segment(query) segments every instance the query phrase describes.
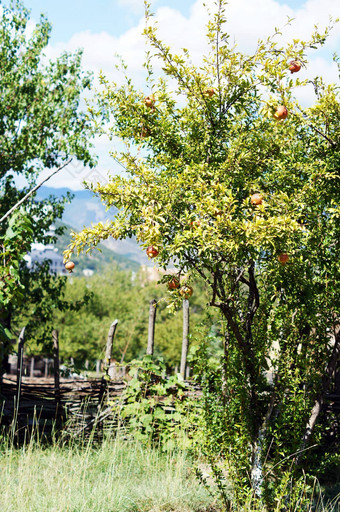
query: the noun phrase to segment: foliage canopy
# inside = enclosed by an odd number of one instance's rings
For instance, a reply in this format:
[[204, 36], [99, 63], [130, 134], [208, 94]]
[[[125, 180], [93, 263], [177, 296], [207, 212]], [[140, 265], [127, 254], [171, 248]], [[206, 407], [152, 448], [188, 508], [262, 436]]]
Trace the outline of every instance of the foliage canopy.
[[[66, 257], [111, 236], [119, 239], [135, 235], [145, 248], [152, 245], [159, 251], [154, 261], [165, 270], [174, 260], [182, 282], [190, 282], [191, 276], [200, 275], [210, 287], [210, 305], [219, 309], [225, 326], [224, 355], [221, 360], [207, 413], [208, 451], [222, 455], [234, 480], [233, 503], [242, 504], [250, 492], [272, 507], [284, 475], [300, 476], [302, 453], [311, 440], [318, 412], [331, 383], [339, 351], [339, 206], [340, 106], [338, 85], [327, 85], [319, 76], [310, 81], [294, 77], [288, 69], [292, 59], [308, 67], [307, 52], [325, 44], [331, 25], [322, 34], [316, 29], [307, 42], [297, 39], [281, 45], [279, 29], [267, 40], [259, 41], [255, 52], [249, 56], [234, 48], [224, 30], [226, 1], [218, 0], [216, 13], [210, 16], [207, 34], [211, 52], [197, 65], [193, 64], [186, 48], [177, 56], [159, 38], [148, 5], [146, 9], [146, 36], [151, 46], [145, 65], [148, 74], [145, 91], [137, 90], [127, 75], [124, 85], [111, 83], [102, 76], [103, 91], [90, 111], [102, 132], [103, 121], [110, 121], [108, 134], [121, 139], [127, 149], [112, 154], [126, 169], [126, 176], [114, 176], [108, 185], [94, 187], [107, 205], [119, 208], [119, 213], [112, 222], [88, 228], [75, 235]], [[306, 88], [312, 83], [316, 99], [312, 106], [301, 105], [296, 98], [295, 91]], [[164, 76], [156, 79], [152, 66], [152, 58], [160, 60]], [[169, 299], [174, 305], [181, 299], [180, 291], [172, 290]], [[253, 193], [261, 196], [260, 204], [254, 204]], [[289, 115], [279, 116], [280, 107], [285, 107]], [[292, 511], [296, 505], [293, 491], [290, 496]], [[294, 471], [290, 473], [292, 457], [295, 461]]]

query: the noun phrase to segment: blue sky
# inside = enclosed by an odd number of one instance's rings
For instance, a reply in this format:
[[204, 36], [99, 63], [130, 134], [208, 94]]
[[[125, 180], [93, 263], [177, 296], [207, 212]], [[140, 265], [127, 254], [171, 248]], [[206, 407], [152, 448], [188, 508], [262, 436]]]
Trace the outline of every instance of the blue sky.
[[[37, 19], [42, 11], [47, 14], [49, 19], [53, 24], [52, 42], [59, 41], [65, 42], [76, 32], [87, 30], [94, 32], [100, 32], [105, 31], [110, 34], [118, 36], [122, 34], [137, 23], [143, 10], [143, 0], [138, 0], [131, 3], [117, 0], [63, 0], [55, 1], [29, 0], [25, 3], [32, 11], [33, 17]], [[189, 16], [190, 9], [195, 0], [158, 0], [152, 4], [157, 8], [164, 6], [169, 6], [180, 11], [185, 16]]]

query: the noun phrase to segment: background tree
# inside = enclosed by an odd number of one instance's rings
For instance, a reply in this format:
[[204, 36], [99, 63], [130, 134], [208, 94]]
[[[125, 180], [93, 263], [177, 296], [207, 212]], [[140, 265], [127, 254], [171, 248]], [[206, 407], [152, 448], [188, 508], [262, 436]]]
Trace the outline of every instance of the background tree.
[[[314, 32], [309, 41], [294, 40], [284, 45], [279, 44], [280, 31], [266, 41], [260, 41], [254, 54], [246, 55], [230, 45], [228, 35], [224, 31], [226, 1], [217, 0], [217, 12], [211, 15], [207, 35], [211, 50], [199, 66], [192, 65], [187, 49], [177, 56], [159, 39], [147, 6], [145, 34], [166, 75], [157, 80], [153, 73], [150, 53], [145, 61], [148, 74], [145, 92], [137, 90], [128, 76], [124, 85], [113, 84], [101, 77], [104, 89], [91, 111], [101, 131], [103, 121], [111, 120], [109, 135], [120, 137], [127, 149], [113, 155], [126, 169], [128, 177], [113, 177], [108, 185], [94, 187], [108, 206], [115, 205], [120, 211], [112, 222], [87, 229], [76, 235], [65, 258], [110, 236], [121, 238], [135, 235], [145, 248], [152, 246], [154, 259], [164, 269], [175, 259], [179, 276], [187, 285], [195, 274], [201, 276], [210, 288], [210, 305], [218, 309], [225, 327], [224, 354], [218, 369], [207, 377], [206, 448], [213, 462], [219, 454], [231, 478], [232, 492], [224, 501], [229, 510], [251, 498], [271, 510], [279, 493], [286, 494], [287, 510], [295, 509], [298, 499], [293, 487], [302, 475], [301, 463], [308, 470], [308, 459], [304, 451], [310, 442], [318, 414], [317, 409], [331, 383], [339, 351], [339, 297], [336, 291], [339, 275], [339, 210], [337, 205], [339, 189], [339, 91], [336, 85], [326, 85], [321, 78], [314, 78], [315, 104], [309, 108], [300, 105], [294, 95], [296, 88], [306, 87], [309, 82], [292, 76], [289, 68], [294, 65], [294, 72], [307, 65], [306, 52], [325, 43], [330, 26], [322, 33]], [[170, 298], [174, 304], [181, 298], [182, 288], [171, 291]], [[213, 464], [217, 477], [222, 478], [221, 468]]]
[[[29, 11], [17, 0], [4, 5], [0, 21], [0, 92], [1, 96], [0, 119], [0, 218], [26, 194], [27, 189], [18, 189], [13, 178], [19, 175], [26, 178], [29, 188], [35, 184], [40, 172], [44, 169], [58, 167], [73, 157], [87, 165], [93, 166], [94, 161], [89, 152], [91, 132], [90, 124], [85, 113], [80, 111], [79, 106], [82, 92], [89, 88], [91, 82], [89, 74], [81, 71], [81, 51], [72, 55], [65, 53], [55, 60], [47, 62], [43, 52], [48, 44], [51, 26], [43, 15], [30, 36], [28, 34]], [[25, 205], [25, 217], [30, 224], [30, 228], [20, 232], [24, 240], [22, 245], [12, 243], [19, 232], [20, 218], [16, 215], [17, 228], [9, 218], [0, 225], [0, 238], [4, 253], [4, 266], [0, 278], [1, 301], [0, 306], [0, 318], [2, 325], [9, 330], [13, 311], [23, 297], [20, 282], [21, 278], [19, 263], [34, 241], [41, 242], [52, 241], [46, 233], [53, 220], [61, 217], [64, 203], [69, 197], [58, 199], [51, 197], [45, 201], [35, 202], [33, 196]], [[9, 222], [16, 232], [11, 234], [11, 254], [8, 253], [8, 234]], [[24, 298], [28, 300], [32, 286], [32, 282], [26, 280]], [[41, 269], [42, 279], [46, 282], [48, 270], [45, 265]], [[9, 347], [8, 342], [4, 340], [2, 351], [6, 358]], [[35, 273], [35, 287], [41, 278]], [[12, 284], [10, 301], [9, 289], [10, 280]]]
[[[104, 359], [107, 334], [112, 321], [117, 318], [119, 323], [115, 338], [112, 356], [118, 362], [128, 363], [134, 358], [142, 358], [146, 351], [148, 331], [149, 301], [154, 299], [158, 300], [155, 334], [155, 355], [163, 357], [168, 368], [173, 368], [180, 363], [182, 339], [182, 314], [172, 315], [167, 308], [166, 302], [162, 300], [165, 287], [149, 281], [147, 273], [141, 270], [137, 273], [121, 270], [111, 264], [104, 269], [101, 274], [95, 274], [90, 278], [76, 277], [76, 271], [72, 280], [68, 280], [64, 300], [72, 304], [76, 304], [77, 300], [87, 292], [92, 294], [88, 303], [80, 312], [68, 311], [55, 311], [54, 322], [60, 332], [60, 356], [66, 359], [72, 357], [81, 364], [86, 360]], [[205, 318], [204, 310], [207, 298], [202, 282], [198, 283], [191, 303], [191, 333]]]

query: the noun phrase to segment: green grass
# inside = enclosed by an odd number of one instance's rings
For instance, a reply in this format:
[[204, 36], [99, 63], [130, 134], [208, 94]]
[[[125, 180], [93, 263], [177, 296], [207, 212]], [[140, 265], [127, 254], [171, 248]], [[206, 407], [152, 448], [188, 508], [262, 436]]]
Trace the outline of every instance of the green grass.
[[57, 446], [45, 447], [30, 445], [20, 449], [4, 446], [0, 453], [0, 512], [16, 512], [22, 510], [26, 512], [121, 512], [198, 512], [218, 510], [213, 506], [213, 499], [198, 482], [184, 453], [168, 455], [163, 454], [156, 450], [147, 449], [136, 443], [115, 440], [105, 442], [98, 447], [88, 446]]
[[[155, 449], [148, 448], [136, 442], [113, 439], [96, 446], [91, 443], [56, 444], [43, 446], [33, 442], [21, 448], [15, 448], [9, 443], [3, 442], [0, 446], [0, 508], [1, 512], [157, 512], [217, 512], [221, 510], [217, 503], [199, 483], [194, 472], [195, 461], [191, 461], [184, 452], [165, 454]], [[340, 510], [339, 497], [332, 502], [327, 504], [318, 498], [320, 490], [317, 485], [313, 494], [314, 505], [303, 509], [318, 512], [336, 512]], [[251, 501], [235, 511], [242, 512], [263, 512], [265, 510]], [[271, 512], [278, 512], [284, 509], [284, 496]], [[302, 512], [298, 507], [288, 510], [296, 512]]]

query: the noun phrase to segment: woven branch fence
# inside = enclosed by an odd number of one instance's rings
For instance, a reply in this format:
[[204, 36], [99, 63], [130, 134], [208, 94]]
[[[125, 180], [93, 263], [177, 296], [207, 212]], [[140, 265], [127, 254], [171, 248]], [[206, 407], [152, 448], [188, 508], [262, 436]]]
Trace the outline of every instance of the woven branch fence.
[[58, 389], [50, 383], [39, 384], [33, 383], [21, 383], [20, 395], [18, 400], [17, 383], [10, 379], [4, 377], [2, 387], [2, 393], [5, 398], [0, 414], [2, 427], [8, 432], [12, 432], [13, 438], [21, 442], [29, 436], [36, 434], [41, 438], [49, 439], [60, 431], [65, 435], [74, 436], [92, 431], [94, 426], [98, 427], [96, 433], [99, 437], [103, 435], [105, 429], [116, 427], [115, 420], [107, 403], [117, 400], [127, 385], [123, 382], [111, 382], [103, 379], [61, 382]]

